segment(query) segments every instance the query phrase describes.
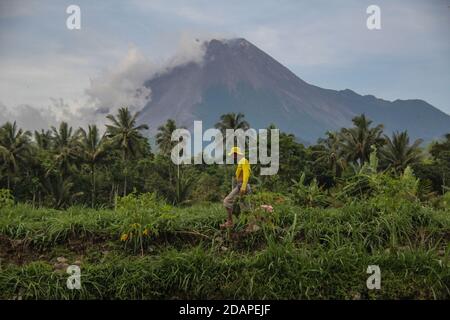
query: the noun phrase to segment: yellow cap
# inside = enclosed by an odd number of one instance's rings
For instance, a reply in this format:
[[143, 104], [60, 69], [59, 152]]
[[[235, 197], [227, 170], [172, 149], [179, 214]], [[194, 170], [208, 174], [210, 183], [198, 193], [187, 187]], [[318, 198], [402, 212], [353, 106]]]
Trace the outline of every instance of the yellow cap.
[[228, 156], [230, 156], [234, 154], [243, 155], [243, 153], [242, 153], [240, 148], [238, 147], [232, 147], [230, 151], [230, 153], [228, 153]]

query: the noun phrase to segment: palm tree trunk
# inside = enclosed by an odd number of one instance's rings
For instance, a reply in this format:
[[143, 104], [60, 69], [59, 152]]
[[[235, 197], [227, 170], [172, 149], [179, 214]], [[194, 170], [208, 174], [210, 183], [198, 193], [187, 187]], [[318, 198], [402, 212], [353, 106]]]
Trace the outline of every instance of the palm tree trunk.
[[177, 194], [177, 203], [181, 202], [180, 201], [180, 182], [181, 184], [180, 177], [180, 166], [178, 163], [177, 168], [177, 192], [176, 190]]
[[8, 173], [7, 178], [7, 189], [10, 190], [10, 176]]
[[445, 194], [446, 192], [446, 182], [445, 173], [443, 170], [442, 180], [443, 184], [442, 182], [442, 194]]
[[128, 176], [127, 168], [127, 164], [126, 162], [127, 158], [126, 151], [124, 151], [123, 156], [124, 174], [124, 186], [123, 195], [126, 196], [127, 194], [127, 174]]
[[124, 182], [124, 189], [123, 193], [125, 197], [127, 194], [127, 176], [125, 173]]
[[95, 172], [95, 164], [92, 164], [91, 167], [91, 176], [92, 192], [91, 197], [92, 195], [92, 208], [94, 208], [96, 197], [96, 189]]
[[114, 210], [117, 211], [118, 198], [119, 190], [119, 185], [118, 183], [115, 189], [114, 196]]

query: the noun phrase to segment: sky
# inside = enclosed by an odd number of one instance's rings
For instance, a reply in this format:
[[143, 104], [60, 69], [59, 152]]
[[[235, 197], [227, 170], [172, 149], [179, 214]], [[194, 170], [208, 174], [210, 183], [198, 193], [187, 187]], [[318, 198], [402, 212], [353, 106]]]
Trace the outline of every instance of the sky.
[[[76, 125], [99, 121], [97, 110], [112, 111], [125, 103], [139, 110], [151, 99], [151, 91], [142, 86], [143, 82], [175, 65], [202, 58], [202, 51], [196, 39], [207, 40], [213, 38], [245, 38], [273, 57], [307, 82], [321, 87], [339, 90], [350, 89], [360, 94], [371, 94], [387, 100], [406, 99], [422, 99], [450, 115], [450, 0], [444, 0], [348, 0], [344, 1], [322, 0], [309, 1], [293, 0], [229, 0], [225, 1], [177, 0], [82, 1], [78, 0], [0, 0], [0, 122], [15, 119], [23, 126], [32, 129], [44, 127], [62, 120], [71, 121]], [[73, 3], [81, 8], [81, 30], [68, 30], [66, 8]], [[368, 5], [377, 4], [381, 10], [381, 30], [369, 30], [366, 25]]]

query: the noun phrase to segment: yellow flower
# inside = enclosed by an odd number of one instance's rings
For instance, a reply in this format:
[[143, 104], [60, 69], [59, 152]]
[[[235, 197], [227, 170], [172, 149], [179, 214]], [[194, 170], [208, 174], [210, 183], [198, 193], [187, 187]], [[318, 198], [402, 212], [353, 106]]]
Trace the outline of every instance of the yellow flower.
[[148, 236], [149, 235], [149, 231], [146, 227], [143, 232], [144, 237], [145, 236]]
[[128, 239], [128, 235], [129, 234], [125, 233], [121, 235], [120, 240], [123, 241], [127, 241]]

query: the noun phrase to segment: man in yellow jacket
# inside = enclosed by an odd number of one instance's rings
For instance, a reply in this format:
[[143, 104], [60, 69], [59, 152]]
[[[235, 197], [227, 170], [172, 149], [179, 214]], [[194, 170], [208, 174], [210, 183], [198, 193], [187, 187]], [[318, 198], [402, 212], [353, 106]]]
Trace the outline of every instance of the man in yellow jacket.
[[229, 228], [233, 226], [233, 220], [232, 216], [233, 210], [233, 206], [239, 195], [243, 195], [247, 193], [250, 189], [250, 185], [248, 183], [251, 171], [249, 162], [244, 156], [239, 147], [233, 147], [228, 155], [229, 156], [233, 156], [235, 163], [238, 163], [235, 175], [236, 180], [236, 184], [232, 190], [225, 198], [223, 201], [223, 204], [226, 209], [228, 214], [228, 218], [225, 223], [220, 225], [221, 228]]

